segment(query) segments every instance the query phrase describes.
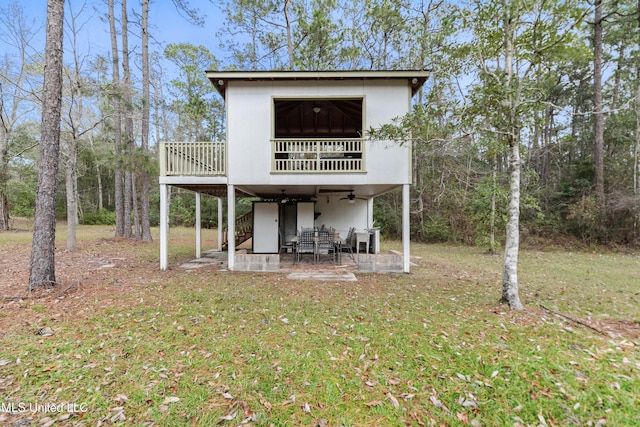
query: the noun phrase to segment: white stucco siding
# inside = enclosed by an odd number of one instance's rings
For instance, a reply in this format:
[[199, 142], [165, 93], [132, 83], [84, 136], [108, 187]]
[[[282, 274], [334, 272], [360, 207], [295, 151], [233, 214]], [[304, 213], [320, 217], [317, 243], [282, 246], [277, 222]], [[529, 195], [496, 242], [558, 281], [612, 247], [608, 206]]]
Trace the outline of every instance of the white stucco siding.
[[311, 185], [321, 182], [325, 184], [393, 184], [408, 184], [410, 177], [410, 149], [388, 141], [366, 141], [366, 156], [367, 174], [271, 174], [271, 138], [273, 134], [273, 98], [299, 98], [362, 97], [364, 101], [364, 130], [386, 123], [408, 111], [410, 90], [405, 80], [366, 80], [362, 81], [300, 81], [278, 82], [234, 82], [229, 84], [226, 95], [228, 121], [227, 125], [229, 152], [229, 181], [239, 185], [264, 184], [281, 185], [290, 184], [294, 175], [296, 184]]
[[367, 228], [368, 221], [367, 201], [358, 199], [353, 203], [349, 203], [339, 197], [333, 196], [327, 197], [319, 196], [315, 204], [315, 211], [322, 213], [315, 221], [315, 226], [320, 227], [323, 225], [335, 228], [342, 238], [345, 238], [350, 227], [355, 227], [358, 229], [363, 229]]
[[[384, 182], [401, 184], [410, 183], [411, 177], [410, 169], [411, 151], [409, 145], [402, 145], [394, 141], [379, 141], [373, 140], [367, 142], [367, 166], [368, 174], [375, 183]], [[403, 81], [395, 81], [392, 86], [389, 82], [377, 81], [375, 86], [371, 88], [371, 92], [367, 99], [366, 109], [367, 119], [367, 129], [380, 127], [382, 125], [390, 123], [396, 118], [400, 117], [409, 112], [410, 104], [410, 89]]]
[[250, 87], [229, 87], [227, 94], [227, 115], [228, 121], [227, 125], [228, 161], [229, 168], [228, 173], [229, 181], [237, 184], [248, 183], [267, 183], [270, 166], [271, 149], [269, 140], [271, 133], [270, 98], [268, 88]]

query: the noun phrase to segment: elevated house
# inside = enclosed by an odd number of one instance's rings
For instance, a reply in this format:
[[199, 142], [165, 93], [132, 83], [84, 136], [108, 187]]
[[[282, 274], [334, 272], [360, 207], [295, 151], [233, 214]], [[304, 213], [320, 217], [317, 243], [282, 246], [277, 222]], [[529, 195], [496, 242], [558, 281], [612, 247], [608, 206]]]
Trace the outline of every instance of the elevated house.
[[[411, 147], [391, 141], [369, 139], [366, 130], [386, 124], [410, 111], [412, 97], [429, 77], [427, 71], [342, 71], [308, 72], [296, 71], [240, 72], [207, 71], [207, 76], [226, 103], [226, 142], [168, 142], [160, 144], [160, 268], [168, 268], [168, 223], [167, 198], [169, 185], [196, 192], [196, 255], [200, 255], [199, 203], [201, 193], [219, 198], [219, 216], [223, 215], [220, 198], [227, 198], [228, 230], [219, 230], [219, 241], [224, 242], [229, 270], [251, 270], [261, 263], [277, 264], [283, 247], [287, 250], [303, 227], [332, 228], [344, 239], [351, 228], [369, 236], [369, 241], [353, 239], [354, 252], [376, 256], [381, 249], [373, 215], [374, 197], [402, 187], [402, 254], [392, 270], [410, 272], [409, 191], [412, 177]], [[236, 201], [242, 197], [254, 197], [252, 213], [236, 219]], [[252, 237], [252, 248], [247, 255], [236, 254], [236, 246], [248, 237]], [[247, 262], [247, 256], [255, 258]]]

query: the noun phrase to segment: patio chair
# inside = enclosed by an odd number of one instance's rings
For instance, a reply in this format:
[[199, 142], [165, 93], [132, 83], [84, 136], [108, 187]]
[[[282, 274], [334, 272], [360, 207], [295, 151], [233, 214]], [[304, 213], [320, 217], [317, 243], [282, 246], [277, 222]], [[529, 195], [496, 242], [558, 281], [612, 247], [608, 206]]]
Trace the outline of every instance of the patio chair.
[[283, 254], [282, 253], [284, 249], [285, 254], [291, 252], [294, 256], [295, 258], [295, 254], [293, 254], [294, 250], [294, 243], [292, 242], [286, 242], [284, 233], [283, 233], [281, 229], [278, 229], [279, 235], [279, 239], [280, 243], [279, 248], [279, 254]]
[[334, 265], [335, 264], [337, 255], [335, 239], [334, 235], [334, 231], [330, 230], [319, 230], [318, 235], [316, 247], [316, 263], [320, 262], [320, 257], [323, 255], [327, 255], [331, 256], [331, 259]]
[[349, 253], [351, 258], [354, 263], [355, 259], [353, 253], [353, 239], [354, 235], [355, 227], [350, 227], [348, 231], [347, 237], [342, 241], [339, 247], [340, 252], [345, 253], [345, 252]]
[[297, 264], [301, 261], [303, 254], [312, 254], [314, 265], [316, 260], [316, 254], [315, 249], [316, 243], [314, 239], [314, 230], [312, 229], [303, 228], [299, 234], [299, 238], [295, 252], [295, 259]]

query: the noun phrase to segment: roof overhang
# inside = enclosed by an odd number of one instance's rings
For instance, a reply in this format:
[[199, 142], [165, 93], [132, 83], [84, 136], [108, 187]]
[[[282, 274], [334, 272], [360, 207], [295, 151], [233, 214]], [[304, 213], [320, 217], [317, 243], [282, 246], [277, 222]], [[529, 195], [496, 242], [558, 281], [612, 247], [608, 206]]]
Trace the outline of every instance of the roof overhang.
[[228, 83], [232, 81], [318, 81], [327, 80], [406, 80], [412, 91], [412, 96], [419, 90], [429, 77], [430, 71], [426, 70], [360, 71], [355, 70], [353, 71], [215, 71], [207, 70], [206, 75], [224, 99]]

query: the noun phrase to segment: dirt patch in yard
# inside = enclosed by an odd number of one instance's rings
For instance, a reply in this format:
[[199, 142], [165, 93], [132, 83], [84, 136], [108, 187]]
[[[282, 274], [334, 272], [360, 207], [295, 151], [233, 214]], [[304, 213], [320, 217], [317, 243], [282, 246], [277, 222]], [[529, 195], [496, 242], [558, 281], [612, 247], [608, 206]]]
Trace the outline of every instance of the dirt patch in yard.
[[498, 306], [492, 310], [495, 314], [508, 317], [512, 321], [517, 324], [533, 326], [540, 323], [541, 319], [556, 319], [564, 323], [569, 327], [577, 329], [587, 329], [597, 334], [618, 340], [620, 339], [637, 341], [640, 337], [640, 322], [631, 320], [625, 320], [607, 319], [603, 320], [587, 319], [583, 319], [573, 315], [569, 315], [535, 306], [526, 306], [524, 310], [520, 311], [510, 311], [504, 306]]
[[51, 288], [28, 291], [29, 269], [31, 250], [30, 245], [3, 245], [0, 249], [0, 321], [3, 333], [10, 329], [32, 325], [39, 319], [46, 316], [49, 320], [62, 317], [72, 322], [74, 317], [85, 318], [89, 313], [114, 307], [121, 307], [133, 298], [143, 297], [149, 284], [169, 281], [176, 271], [159, 271], [158, 262], [144, 262], [131, 254], [150, 244], [118, 239], [104, 239], [99, 241], [85, 242], [78, 245], [78, 250], [71, 252], [60, 250], [56, 251], [56, 277], [57, 285]]

